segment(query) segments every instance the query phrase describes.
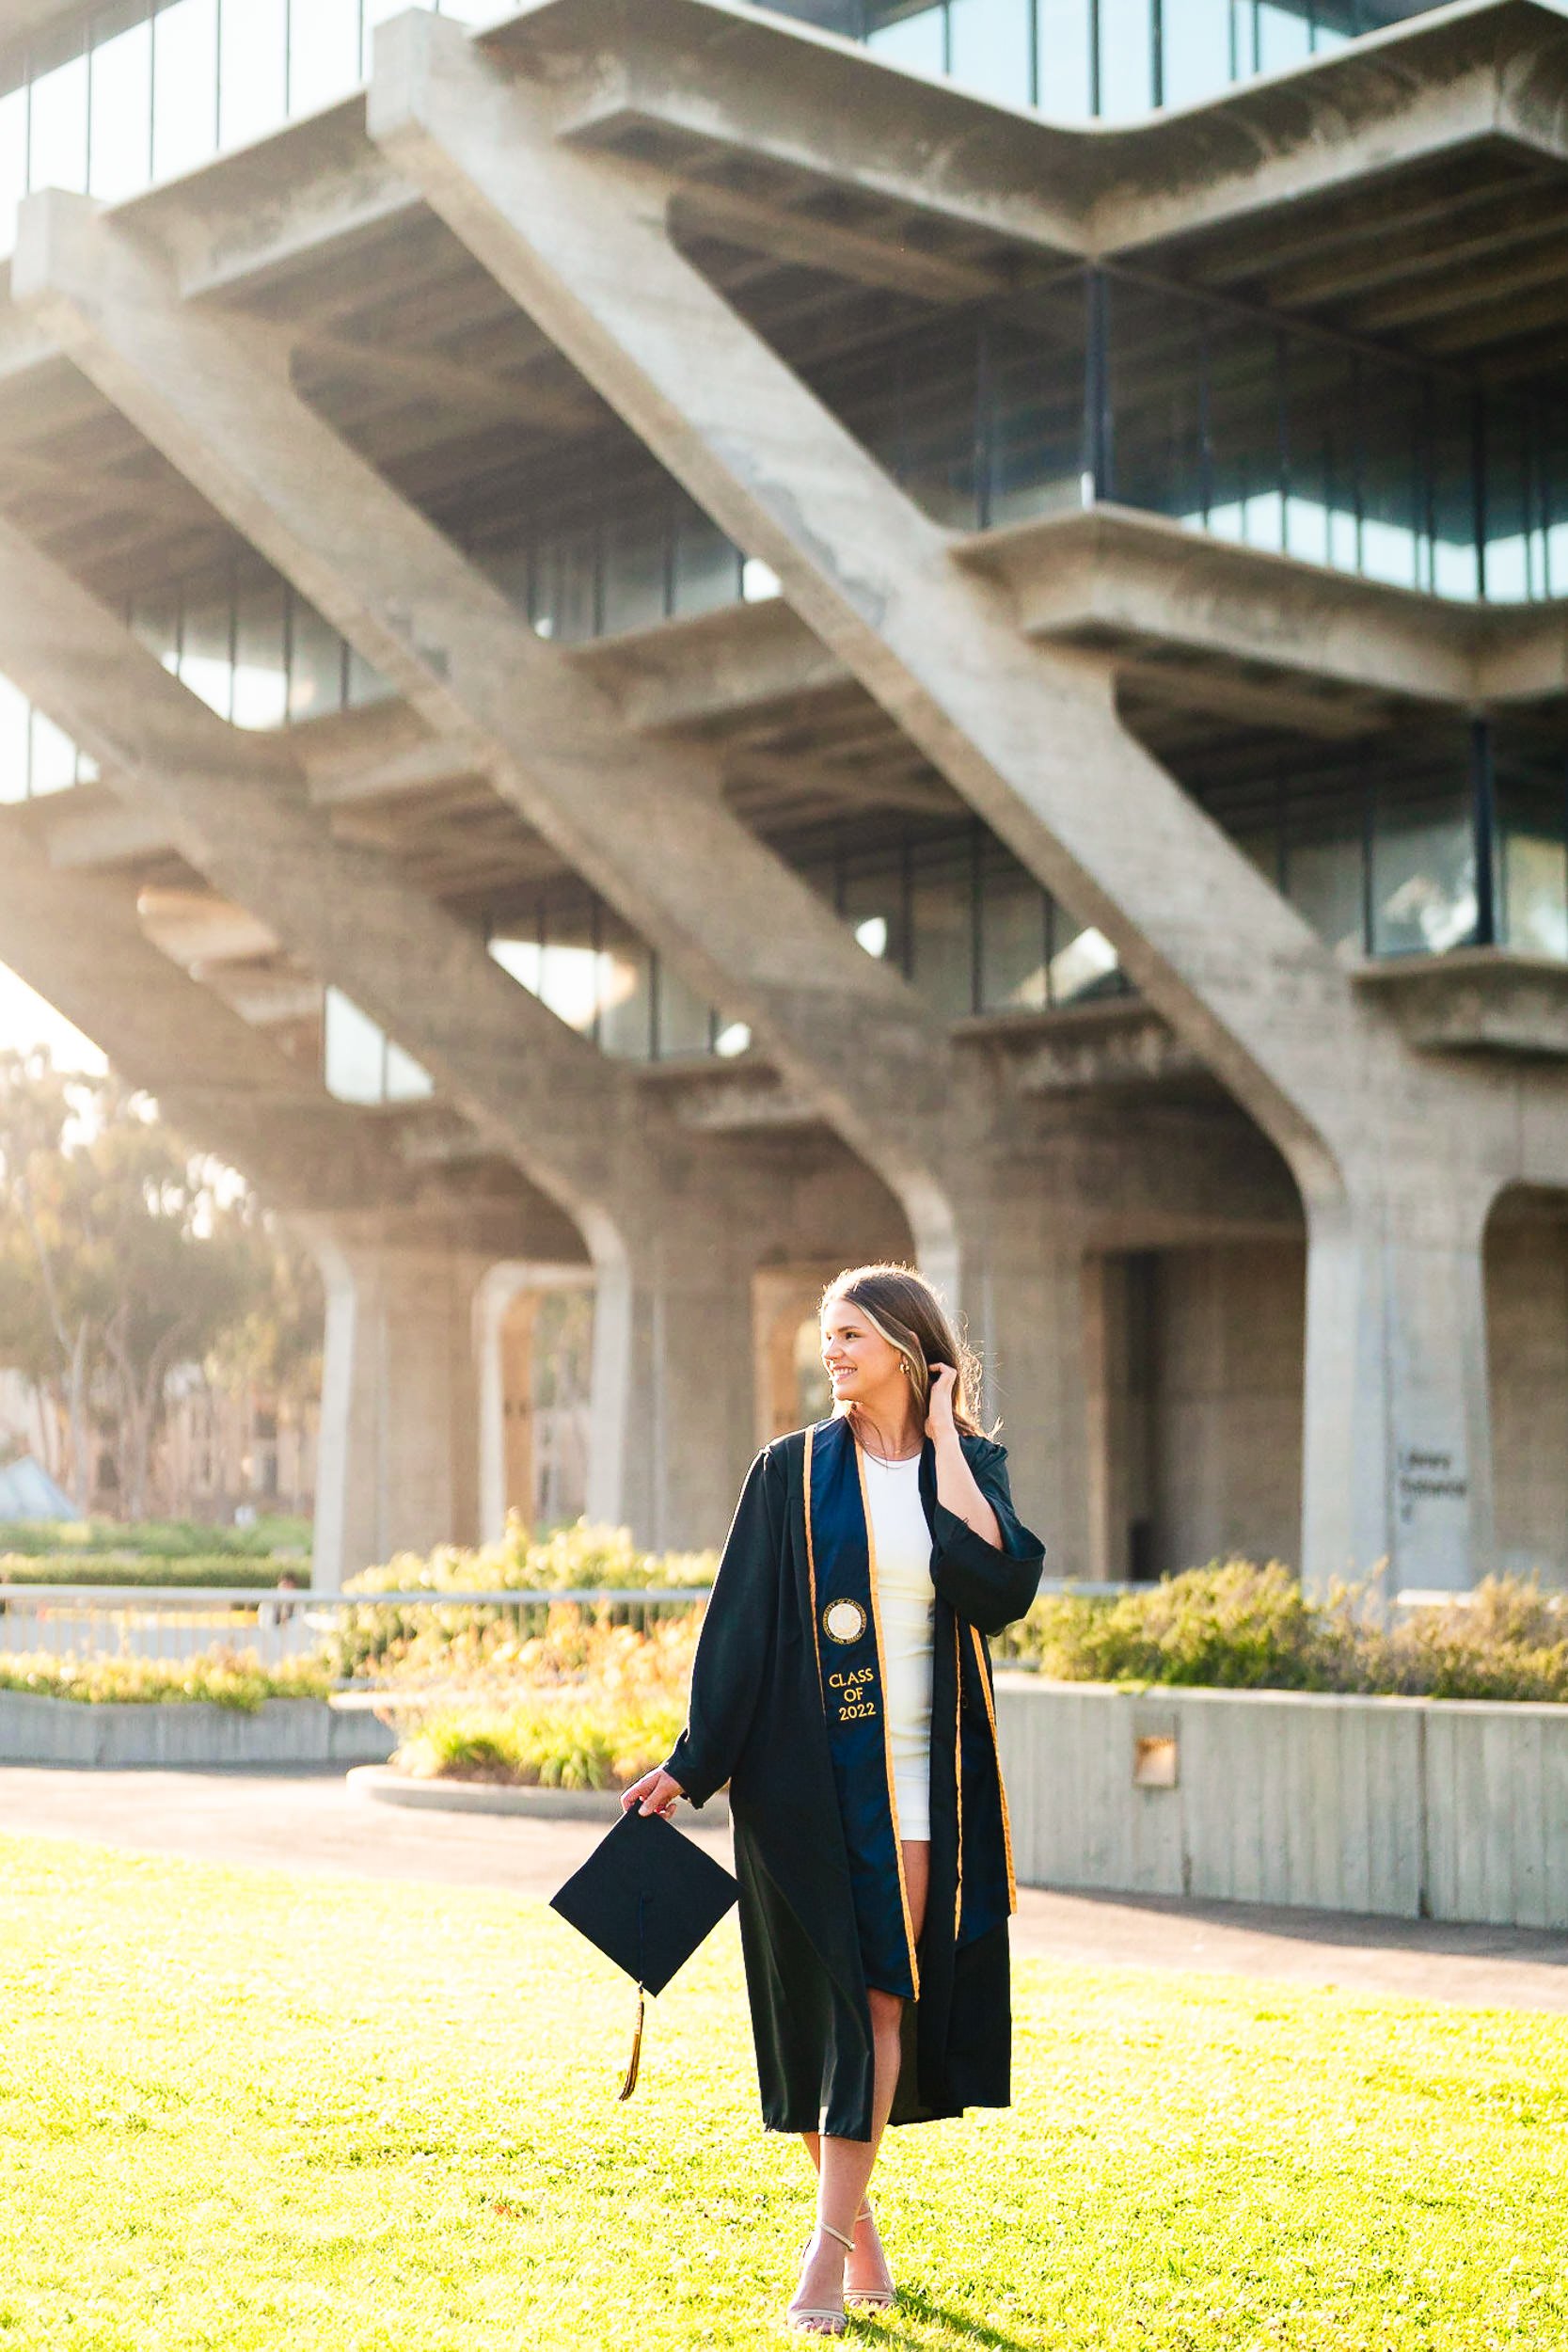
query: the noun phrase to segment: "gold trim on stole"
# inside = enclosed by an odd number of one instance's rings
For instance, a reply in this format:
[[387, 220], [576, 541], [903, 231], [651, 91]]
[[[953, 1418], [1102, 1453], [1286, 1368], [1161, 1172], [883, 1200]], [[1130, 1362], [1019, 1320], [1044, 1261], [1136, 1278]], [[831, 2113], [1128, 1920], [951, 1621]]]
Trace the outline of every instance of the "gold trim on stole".
[[863, 1454], [852, 1429], [847, 1433], [853, 1445], [866, 1534], [869, 1587], [872, 1605], [873, 1629], [879, 1677], [885, 1773], [913, 1997], [919, 1999], [920, 1978], [915, 1938], [906, 1880], [892, 1751], [884, 1645], [879, 1597], [875, 1538], [865, 1478]]
[[974, 1646], [981, 1687], [992, 1740], [996, 1768], [1009, 1892], [1009, 1916], [1018, 1911], [1018, 1900], [1009, 1813], [1001, 1761], [999, 1738], [982, 1640], [978, 1628], [971, 1624], [970, 1628]]
[[825, 1712], [826, 1704], [816, 1600], [816, 1585], [812, 1519], [812, 1468], [814, 1427], [808, 1426], [804, 1432], [803, 1476], [803, 1517], [810, 1598], [811, 1619], [819, 1686], [819, 1693]]
[[962, 1712], [961, 1691], [962, 1669], [961, 1632], [958, 1620], [954, 1614], [956, 1691], [955, 1695], [955, 1767], [957, 1807], [957, 1864], [954, 1923], [955, 1946], [958, 1939], [961, 1928], [963, 1862], [962, 1750]]

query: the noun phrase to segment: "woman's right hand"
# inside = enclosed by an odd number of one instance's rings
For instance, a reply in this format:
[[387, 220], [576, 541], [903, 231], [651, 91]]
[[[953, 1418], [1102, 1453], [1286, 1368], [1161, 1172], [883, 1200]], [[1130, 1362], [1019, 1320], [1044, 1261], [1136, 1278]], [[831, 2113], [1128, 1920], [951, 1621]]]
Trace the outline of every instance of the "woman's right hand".
[[684, 1793], [679, 1783], [660, 1766], [650, 1772], [622, 1793], [622, 1812], [629, 1811], [635, 1805], [645, 1815], [658, 1814], [666, 1819], [673, 1813], [675, 1804]]

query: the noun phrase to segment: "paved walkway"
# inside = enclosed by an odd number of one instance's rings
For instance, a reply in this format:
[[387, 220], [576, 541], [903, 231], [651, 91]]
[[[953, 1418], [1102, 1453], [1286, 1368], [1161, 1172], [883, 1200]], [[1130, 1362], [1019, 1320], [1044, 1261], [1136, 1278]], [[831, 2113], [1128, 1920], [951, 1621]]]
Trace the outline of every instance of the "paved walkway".
[[[497, 1887], [540, 1897], [552, 1892], [603, 1833], [597, 1824], [397, 1810], [351, 1794], [338, 1774], [259, 1774], [154, 1771], [87, 1771], [0, 1767], [0, 1831], [79, 1838], [130, 1851], [176, 1854], [198, 1860], [434, 1883]], [[1568, 2011], [1568, 1936], [1511, 1930], [1453, 1927], [1252, 1906], [1023, 1890], [1014, 1948], [1024, 1954], [1074, 1963], [1227, 1972], [1458, 2003]], [[691, 1825], [705, 1845], [727, 1860], [728, 1832]]]

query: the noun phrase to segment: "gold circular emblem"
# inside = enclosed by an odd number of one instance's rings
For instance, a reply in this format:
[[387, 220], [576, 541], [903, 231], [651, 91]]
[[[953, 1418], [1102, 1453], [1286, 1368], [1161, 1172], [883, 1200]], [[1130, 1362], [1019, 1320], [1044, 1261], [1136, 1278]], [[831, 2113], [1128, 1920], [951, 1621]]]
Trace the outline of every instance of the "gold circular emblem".
[[829, 1603], [823, 1613], [822, 1621], [824, 1629], [831, 1640], [845, 1646], [857, 1643], [865, 1631], [867, 1621], [866, 1611], [854, 1599], [842, 1598]]

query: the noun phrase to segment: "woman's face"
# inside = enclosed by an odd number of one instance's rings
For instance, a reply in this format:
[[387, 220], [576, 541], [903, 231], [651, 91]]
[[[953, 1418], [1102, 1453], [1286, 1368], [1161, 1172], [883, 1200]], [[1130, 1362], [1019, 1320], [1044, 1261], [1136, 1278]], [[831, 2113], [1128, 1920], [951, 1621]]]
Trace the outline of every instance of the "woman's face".
[[898, 1350], [876, 1330], [853, 1303], [839, 1297], [827, 1301], [821, 1314], [823, 1361], [830, 1377], [834, 1406], [864, 1405], [902, 1385], [903, 1374]]

